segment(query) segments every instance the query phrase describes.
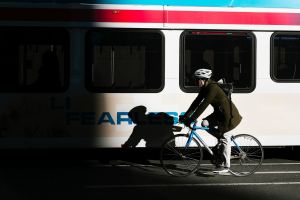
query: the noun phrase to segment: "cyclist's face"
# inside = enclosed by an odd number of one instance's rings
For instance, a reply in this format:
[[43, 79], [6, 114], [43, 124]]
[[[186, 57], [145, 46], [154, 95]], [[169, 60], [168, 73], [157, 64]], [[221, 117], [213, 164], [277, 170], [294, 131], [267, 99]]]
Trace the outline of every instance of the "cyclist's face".
[[201, 88], [205, 85], [205, 80], [198, 79], [200, 80], [197, 81], [197, 85]]

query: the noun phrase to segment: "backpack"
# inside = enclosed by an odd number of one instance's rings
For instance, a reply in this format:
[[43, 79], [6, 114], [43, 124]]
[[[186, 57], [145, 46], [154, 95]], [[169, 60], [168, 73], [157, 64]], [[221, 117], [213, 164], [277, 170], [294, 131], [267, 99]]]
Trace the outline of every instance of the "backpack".
[[230, 101], [231, 103], [231, 95], [233, 91], [233, 83], [226, 83], [225, 79], [223, 79], [225, 78], [221, 79], [217, 82], [218, 86], [222, 89]]
[[217, 82], [217, 85], [223, 90], [229, 101], [230, 105], [230, 113], [231, 117], [230, 122], [231, 124], [231, 119], [233, 118], [232, 111], [232, 102], [231, 95], [233, 91], [233, 83], [226, 83], [225, 79], [223, 78], [221, 79]]

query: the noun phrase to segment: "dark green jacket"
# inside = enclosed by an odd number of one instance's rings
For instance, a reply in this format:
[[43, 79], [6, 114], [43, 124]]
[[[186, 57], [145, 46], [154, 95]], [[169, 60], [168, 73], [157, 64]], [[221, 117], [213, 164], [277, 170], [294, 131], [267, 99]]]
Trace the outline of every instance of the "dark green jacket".
[[[211, 80], [208, 80], [208, 84], [201, 89], [198, 95], [191, 105], [187, 112], [186, 111], [186, 116], [192, 118], [190, 119], [196, 120], [205, 110], [210, 104], [213, 107], [214, 111], [212, 114], [218, 116], [219, 122], [219, 130], [223, 133], [227, 132], [235, 128], [240, 122], [242, 118], [233, 102], [231, 102], [231, 108], [230, 107], [230, 101], [222, 89], [218, 85], [217, 83]], [[231, 109], [231, 113], [230, 110]]]

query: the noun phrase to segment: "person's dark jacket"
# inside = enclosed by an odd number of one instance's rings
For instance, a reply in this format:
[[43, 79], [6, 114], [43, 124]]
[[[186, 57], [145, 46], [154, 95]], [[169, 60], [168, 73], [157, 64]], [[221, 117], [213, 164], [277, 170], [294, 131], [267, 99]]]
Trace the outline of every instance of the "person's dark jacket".
[[[240, 122], [242, 118], [233, 102], [229, 100], [224, 92], [217, 83], [211, 80], [208, 80], [208, 84], [201, 89], [198, 95], [189, 108], [185, 115], [186, 117], [190, 117], [193, 121], [197, 119], [204, 111], [210, 104], [213, 107], [214, 111], [209, 117], [213, 116], [218, 119], [219, 123], [219, 131], [223, 133], [227, 132], [235, 128]], [[231, 107], [229, 106], [231, 102]]]

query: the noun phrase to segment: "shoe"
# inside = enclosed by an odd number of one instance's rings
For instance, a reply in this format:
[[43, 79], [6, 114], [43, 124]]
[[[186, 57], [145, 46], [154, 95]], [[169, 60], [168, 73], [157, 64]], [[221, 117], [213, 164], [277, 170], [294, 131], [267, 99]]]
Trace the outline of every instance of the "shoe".
[[229, 172], [229, 168], [220, 166], [220, 167], [215, 168], [213, 171], [213, 173], [228, 173]]

